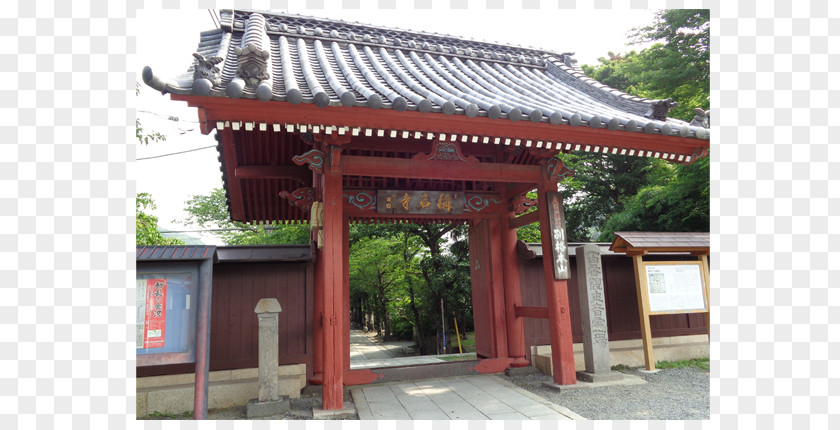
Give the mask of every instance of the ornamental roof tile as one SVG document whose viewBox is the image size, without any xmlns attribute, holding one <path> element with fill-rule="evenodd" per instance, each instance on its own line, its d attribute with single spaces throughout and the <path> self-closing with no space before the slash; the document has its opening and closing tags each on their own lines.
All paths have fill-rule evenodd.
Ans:
<svg viewBox="0 0 840 430">
<path fill-rule="evenodd" d="M 575 65 L 570 53 L 554 53 L 541 50 L 426 33 L 287 14 L 236 10 L 221 10 L 221 29 L 202 32 L 193 63 L 186 74 L 170 79 L 155 75 L 149 66 L 143 70 L 143 80 L 158 91 L 176 94 L 253 99 L 295 104 L 312 103 L 319 107 L 340 106 L 454 115 L 581 126 L 709 140 L 709 130 L 667 116 L 672 100 L 650 100 L 623 93 L 588 78 Z"/>
</svg>

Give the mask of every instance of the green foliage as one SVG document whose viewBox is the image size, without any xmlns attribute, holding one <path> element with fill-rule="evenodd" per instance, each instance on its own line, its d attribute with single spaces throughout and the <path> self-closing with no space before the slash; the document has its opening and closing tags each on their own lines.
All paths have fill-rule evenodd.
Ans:
<svg viewBox="0 0 840 430">
<path fill-rule="evenodd" d="M 164 237 L 158 229 L 158 218 L 146 212 L 157 208 L 150 194 L 146 193 L 139 193 L 136 198 L 136 246 L 142 246 L 165 245 L 184 245 L 184 242 L 175 238 Z"/>
<path fill-rule="evenodd" d="M 467 226 L 452 224 L 440 224 L 416 225 L 408 224 L 374 225 L 351 225 L 350 234 L 350 294 L 351 322 L 358 326 L 366 325 L 388 337 L 410 338 L 413 334 L 423 354 L 424 338 L 434 338 L 441 325 L 440 300 L 443 298 L 448 331 L 452 331 L 452 314 L 457 317 L 462 329 L 469 330 L 472 324 L 472 310 L 468 247 L 466 239 Z"/>
<path fill-rule="evenodd" d="M 189 214 L 184 222 L 189 225 L 196 225 L 202 228 L 224 230 L 211 232 L 228 245 L 298 244 L 307 244 L 310 240 L 309 226 L 305 224 L 293 224 L 269 223 L 254 225 L 230 220 L 224 189 L 216 188 L 207 195 L 195 195 L 186 202 L 185 211 Z"/>
<path fill-rule="evenodd" d="M 136 119 L 136 137 L 140 143 L 148 145 L 150 141 L 153 142 L 161 142 L 166 140 L 166 136 L 158 132 L 154 131 L 150 132 L 146 132 L 143 128 L 141 123 L 139 119 Z M 136 82 L 136 95 L 139 95 L 140 91 L 140 84 Z"/>
<path fill-rule="evenodd" d="M 561 184 L 565 202 L 568 241 L 610 241 L 614 231 L 627 230 L 650 231 L 709 231 L 709 157 L 684 167 L 659 160 L 638 157 L 582 153 L 559 155 L 567 167 L 575 171 L 576 175 Z M 658 42 L 649 48 L 624 54 L 609 53 L 607 58 L 600 58 L 597 66 L 580 66 L 587 75 L 607 85 L 631 94 L 652 99 L 673 98 L 680 106 L 670 109 L 669 116 L 687 121 L 694 118 L 694 107 L 709 109 L 709 10 L 664 10 L 657 13 L 656 21 L 649 26 L 635 29 L 628 35 L 636 42 Z"/>
<path fill-rule="evenodd" d="M 623 209 L 622 197 L 636 194 L 641 188 L 649 184 L 655 161 L 646 158 L 608 154 L 573 153 L 559 155 L 565 166 L 575 171 L 575 175 L 561 182 L 561 191 L 564 196 L 567 236 L 569 242 L 590 242 L 596 237 L 598 232 L 611 215 Z"/>
<path fill-rule="evenodd" d="M 685 360 L 675 361 L 658 361 L 654 364 L 657 369 L 678 368 L 697 368 L 705 370 L 710 370 L 710 359 L 706 357 L 707 358 L 697 358 Z"/>
<path fill-rule="evenodd" d="M 181 413 L 164 412 L 155 411 L 148 414 L 146 419 L 155 420 L 181 420 L 192 419 L 194 414 L 193 411 L 185 411 Z"/>
<path fill-rule="evenodd" d="M 643 188 L 635 195 L 627 199 L 623 210 L 612 216 L 605 224 L 599 241 L 613 241 L 613 232 L 630 230 L 643 231 L 663 231 L 667 232 L 690 231 L 707 232 L 710 227 L 709 156 L 688 165 L 665 165 L 659 168 L 672 172 L 666 178 Z"/>
<path fill-rule="evenodd" d="M 694 107 L 709 110 L 710 67 L 710 52 L 708 45 L 710 37 L 709 10 L 689 10 L 676 9 L 659 11 L 655 22 L 649 26 L 635 29 L 629 34 L 635 43 L 656 42 L 653 46 L 638 52 L 634 51 L 624 54 L 608 53 L 608 58 L 601 57 L 597 66 L 581 65 L 583 71 L 592 78 L 612 87 L 631 94 L 652 99 L 671 98 L 679 103 L 678 107 L 671 109 L 669 116 L 687 121 L 694 117 Z"/>
</svg>

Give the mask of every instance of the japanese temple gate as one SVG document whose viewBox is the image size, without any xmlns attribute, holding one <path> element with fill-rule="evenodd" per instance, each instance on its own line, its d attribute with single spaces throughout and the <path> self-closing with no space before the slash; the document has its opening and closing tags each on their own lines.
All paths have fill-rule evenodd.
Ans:
<svg viewBox="0 0 840 430">
<path fill-rule="evenodd" d="M 469 225 L 473 305 L 479 362 L 473 370 L 484 373 L 526 366 L 523 318 L 548 316 L 556 384 L 576 383 L 567 287 L 568 270 L 563 205 L 556 183 L 572 173 L 554 155 L 573 150 L 654 157 L 685 164 L 707 154 L 709 130 L 693 120 L 691 124 L 666 117 L 672 100 L 649 100 L 627 95 L 585 77 L 569 55 L 409 31 L 400 31 L 332 20 L 262 12 L 222 10 L 221 29 L 202 32 L 194 64 L 186 75 L 169 80 L 144 69 L 143 79 L 149 85 L 197 108 L 203 134 L 215 129 L 231 219 L 246 222 L 310 222 L 319 247 L 316 258 L 313 384 L 323 384 L 323 409 L 343 408 L 343 386 L 373 382 L 379 375 L 368 369 L 350 370 L 348 239 L 350 222 L 461 222 Z M 522 308 L 516 248 L 516 228 L 540 221 L 544 256 L 548 308 Z M 537 202 L 524 196 L 530 190 L 538 190 Z M 522 214 L 534 204 L 540 209 Z"/>
</svg>

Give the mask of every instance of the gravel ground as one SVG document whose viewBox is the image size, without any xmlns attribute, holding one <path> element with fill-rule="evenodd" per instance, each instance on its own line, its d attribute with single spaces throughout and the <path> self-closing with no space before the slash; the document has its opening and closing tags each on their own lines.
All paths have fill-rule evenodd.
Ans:
<svg viewBox="0 0 840 430">
<path fill-rule="evenodd" d="M 589 420 L 698 420 L 710 418 L 710 375 L 708 370 L 696 368 L 662 369 L 658 372 L 650 374 L 640 372 L 640 368 L 620 370 L 621 372 L 643 378 L 649 383 L 637 385 L 622 385 L 556 390 L 544 386 L 542 382 L 553 382 L 551 375 L 535 374 L 520 376 L 501 376 L 509 381 L 558 405 L 563 406 Z"/>
</svg>

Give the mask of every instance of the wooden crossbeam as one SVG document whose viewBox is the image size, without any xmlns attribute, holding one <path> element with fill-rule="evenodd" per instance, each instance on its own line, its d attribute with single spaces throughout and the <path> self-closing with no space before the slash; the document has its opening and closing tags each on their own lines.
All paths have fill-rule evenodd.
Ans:
<svg viewBox="0 0 840 430">
<path fill-rule="evenodd" d="M 537 307 L 519 306 L 515 306 L 515 313 L 516 317 L 521 318 L 532 318 L 547 319 L 549 318 L 548 311 L 548 307 Z"/>
</svg>

